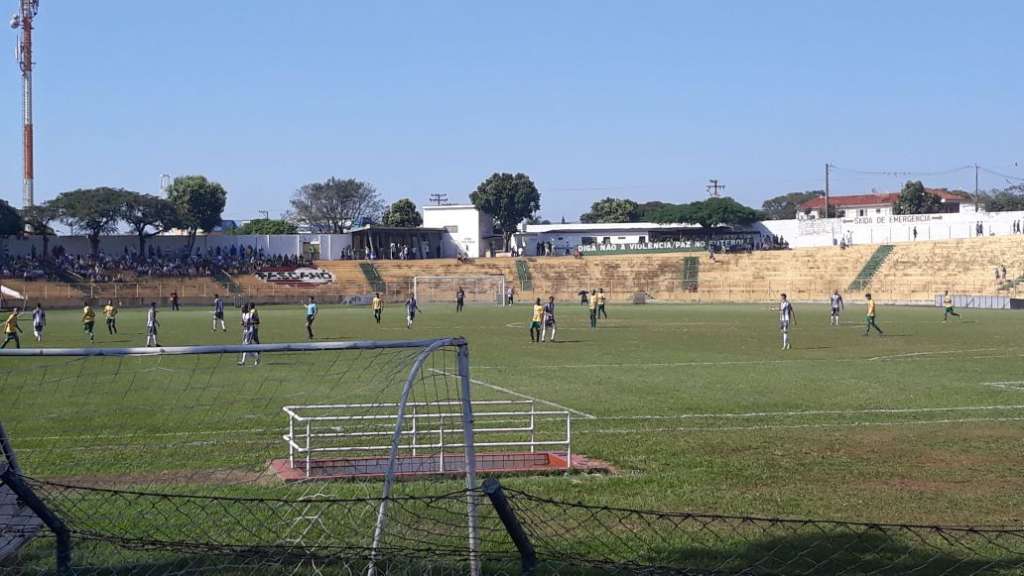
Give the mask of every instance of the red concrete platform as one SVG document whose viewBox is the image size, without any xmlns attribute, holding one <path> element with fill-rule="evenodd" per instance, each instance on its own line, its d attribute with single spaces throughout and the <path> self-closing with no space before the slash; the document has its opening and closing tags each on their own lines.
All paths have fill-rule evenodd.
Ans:
<svg viewBox="0 0 1024 576">
<path fill-rule="evenodd" d="M 506 452 L 502 453 L 476 453 L 476 472 L 483 474 L 552 474 L 572 471 L 610 473 L 615 470 L 607 463 L 574 454 L 571 459 L 571 465 L 567 465 L 565 452 Z M 270 467 L 283 481 L 366 479 L 382 478 L 386 472 L 388 459 L 383 457 L 344 458 L 312 460 L 308 477 L 305 471 L 305 460 L 296 459 L 294 468 L 290 466 L 287 458 L 271 460 Z M 464 461 L 460 454 L 444 454 L 443 469 L 439 453 L 420 456 L 404 455 L 398 458 L 397 477 L 411 479 L 429 476 L 462 476 L 464 472 Z"/>
</svg>

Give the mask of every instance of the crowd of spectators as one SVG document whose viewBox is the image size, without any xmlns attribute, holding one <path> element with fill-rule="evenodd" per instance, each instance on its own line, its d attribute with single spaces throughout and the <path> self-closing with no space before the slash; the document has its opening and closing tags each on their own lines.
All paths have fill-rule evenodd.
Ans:
<svg viewBox="0 0 1024 576">
<path fill-rule="evenodd" d="M 262 249 L 233 246 L 228 249 L 215 248 L 189 256 L 162 251 L 159 247 L 150 249 L 141 258 L 138 252 L 125 249 L 121 255 L 112 255 L 100 251 L 95 257 L 91 255 L 69 255 L 58 245 L 46 260 L 30 256 L 0 256 L 0 277 L 24 280 L 66 280 L 70 278 L 81 281 L 101 283 L 118 282 L 131 282 L 146 278 L 166 278 L 211 276 L 221 271 L 234 275 L 255 273 L 269 268 L 308 265 L 308 260 L 291 255 L 266 255 Z"/>
</svg>

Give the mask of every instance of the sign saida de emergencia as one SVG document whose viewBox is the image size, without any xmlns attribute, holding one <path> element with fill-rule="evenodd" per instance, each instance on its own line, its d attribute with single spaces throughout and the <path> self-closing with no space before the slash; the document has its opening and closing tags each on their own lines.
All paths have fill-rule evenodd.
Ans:
<svg viewBox="0 0 1024 576">
<path fill-rule="evenodd" d="M 268 283 L 289 285 L 296 286 L 311 286 L 327 284 L 334 281 L 334 276 L 329 271 L 318 268 L 302 267 L 272 267 L 256 273 L 256 276 Z"/>
</svg>

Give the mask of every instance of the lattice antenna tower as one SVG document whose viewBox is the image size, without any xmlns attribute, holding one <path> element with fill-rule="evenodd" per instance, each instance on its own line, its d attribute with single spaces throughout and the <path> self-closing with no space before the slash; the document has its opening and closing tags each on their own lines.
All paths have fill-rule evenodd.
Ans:
<svg viewBox="0 0 1024 576">
<path fill-rule="evenodd" d="M 33 143 L 32 80 L 33 61 L 32 56 L 32 35 L 34 20 L 38 12 L 39 0 L 20 0 L 20 11 L 13 15 L 10 24 L 11 28 L 20 30 L 20 36 L 17 46 L 16 54 L 22 77 L 23 147 L 23 207 L 31 207 L 34 203 L 34 166 Z"/>
</svg>

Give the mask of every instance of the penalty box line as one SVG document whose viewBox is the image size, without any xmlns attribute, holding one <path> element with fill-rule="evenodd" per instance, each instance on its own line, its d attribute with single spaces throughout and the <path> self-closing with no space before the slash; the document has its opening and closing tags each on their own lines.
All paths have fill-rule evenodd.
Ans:
<svg viewBox="0 0 1024 576">
<path fill-rule="evenodd" d="M 540 403 L 562 410 L 589 420 L 594 420 L 598 418 L 591 414 L 578 410 L 553 402 L 521 393 L 507 388 L 482 381 L 471 377 L 470 382 L 474 384 L 482 386 L 507 394 L 523 399 Z M 430 367 L 431 372 L 451 377 L 458 377 L 460 375 Z"/>
<path fill-rule="evenodd" d="M 1024 410 L 1024 403 L 1015 405 L 999 405 L 905 408 L 880 409 L 840 410 L 815 410 L 735 413 L 700 413 L 657 415 L 635 415 L 596 417 L 595 420 L 617 420 L 621 421 L 636 420 L 673 420 L 696 419 L 712 419 L 716 418 L 731 419 L 815 416 L 836 416 L 882 414 L 904 414 L 927 413 L 988 411 L 1005 410 Z"/>
<path fill-rule="evenodd" d="M 1024 421 L 1024 417 L 995 417 L 988 418 L 939 419 L 929 420 L 914 420 L 875 422 L 826 423 L 804 424 L 773 424 L 742 426 L 723 426 L 719 427 L 709 426 L 654 428 L 637 428 L 603 429 L 586 430 L 586 433 L 603 434 L 638 434 L 676 432 L 716 432 L 774 430 L 818 429 L 831 428 L 847 428 L 941 424 L 956 424 L 994 422 L 1017 422 Z"/>
</svg>

